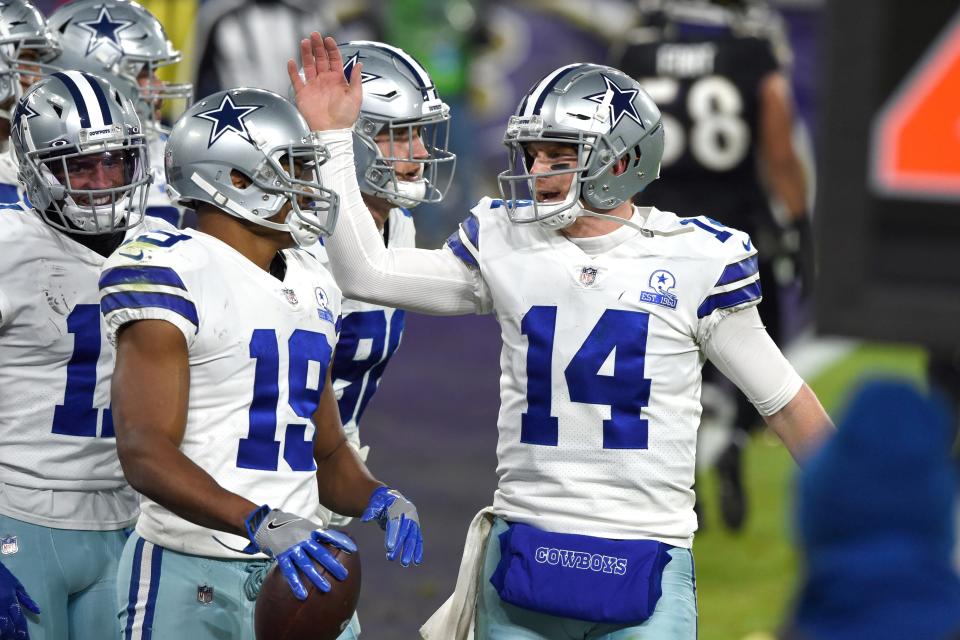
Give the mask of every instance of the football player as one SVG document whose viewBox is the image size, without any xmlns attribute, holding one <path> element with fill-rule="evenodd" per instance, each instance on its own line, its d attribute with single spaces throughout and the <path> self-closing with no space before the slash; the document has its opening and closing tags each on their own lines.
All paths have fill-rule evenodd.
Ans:
<svg viewBox="0 0 960 640">
<path fill-rule="evenodd" d="M 11 0 L 0 5 L 0 204 L 25 202 L 23 188 L 17 178 L 17 167 L 15 155 L 9 144 L 10 130 L 10 118 L 17 101 L 28 87 L 39 79 L 40 75 L 54 70 L 46 64 L 60 52 L 54 33 L 47 26 L 45 17 L 27 0 Z"/>
<path fill-rule="evenodd" d="M 33 209 L 16 204 L 0 211 L 0 392 L 0 483 L 0 551 L 5 564 L 39 606 L 41 613 L 28 619 L 32 640 L 116 638 L 119 632 L 115 608 L 116 570 L 127 532 L 138 513 L 137 499 L 124 478 L 117 456 L 108 390 L 114 355 L 101 329 L 97 280 L 106 258 L 133 229 L 172 227 L 159 220 L 141 222 L 150 180 L 147 142 L 133 104 L 102 79 L 78 71 L 57 72 L 33 85 L 19 101 L 13 115 L 11 137 L 21 177 Z M 7 602 L 19 585 L 0 578 L 0 602 Z"/>
<path fill-rule="evenodd" d="M 806 177 L 794 140 L 794 112 L 785 65 L 789 50 L 772 9 L 755 0 L 653 0 L 644 15 L 651 26 L 643 31 L 646 40 L 627 47 L 616 65 L 643 85 L 663 113 L 666 143 L 663 164 L 669 178 L 652 184 L 641 196 L 642 203 L 670 211 L 703 214 L 748 233 L 758 246 L 758 268 L 765 294 L 757 309 L 773 340 L 781 344 L 780 286 L 773 267 L 786 246 L 810 239 Z M 742 528 L 747 506 L 741 478 L 741 450 L 758 417 L 743 394 L 736 394 L 737 402 L 717 382 L 716 370 L 709 368 L 710 390 L 704 393 L 705 414 L 701 434 L 718 433 L 722 443 L 716 463 L 721 493 L 721 516 L 726 525 L 735 530 Z M 771 209 L 771 195 L 783 212 L 781 224 Z"/>
<path fill-rule="evenodd" d="M 161 81 L 157 74 L 160 68 L 179 63 L 181 55 L 171 44 L 161 23 L 152 13 L 139 4 L 125 0 L 79 0 L 61 6 L 49 16 L 49 25 L 58 35 L 63 53 L 52 63 L 62 69 L 76 69 L 104 77 L 136 105 L 150 146 L 152 185 L 148 202 L 147 215 L 163 218 L 176 227 L 182 226 L 184 209 L 173 202 L 167 192 L 162 160 L 167 131 L 161 124 L 160 114 L 164 101 L 182 101 L 185 108 L 192 99 L 192 86 L 188 84 L 174 84 Z"/>
<path fill-rule="evenodd" d="M 411 209 L 422 203 L 440 202 L 452 179 L 455 157 L 448 149 L 449 108 L 440 98 L 426 70 L 413 58 L 400 49 L 378 42 L 357 41 L 342 45 L 341 50 L 346 62 L 344 70 L 348 79 L 358 61 L 362 62 L 364 95 L 359 118 L 353 129 L 356 170 L 363 198 L 387 247 L 415 247 L 415 227 Z M 344 298 L 342 309 L 343 320 L 333 364 L 332 377 L 344 429 L 350 442 L 365 461 L 370 447 L 360 447 L 359 423 L 365 409 L 375 393 L 390 359 L 399 347 L 405 320 L 405 311 Z M 322 244 L 318 243 L 309 249 L 326 265 L 327 257 Z M 348 520 L 334 515 L 336 526 L 344 526 Z"/>
<path fill-rule="evenodd" d="M 332 588 L 310 560 L 318 561 L 334 579 L 344 580 L 347 572 L 324 545 L 355 552 L 353 541 L 314 518 L 321 504 L 338 513 L 376 521 L 386 529 L 387 557 L 405 566 L 421 561 L 423 551 L 417 512 L 412 503 L 371 476 L 343 432 L 329 373 L 341 310 L 341 294 L 329 272 L 311 255 L 294 247 L 310 245 L 332 231 L 337 212 L 336 195 L 318 183 L 317 168 L 329 156 L 292 103 L 273 92 L 244 88 L 215 93 L 192 106 L 172 128 L 166 147 L 167 180 L 180 203 L 198 210 L 198 230 L 144 235 L 122 246 L 106 264 L 100 279 L 102 311 L 110 334 L 117 337 L 117 360 L 113 390 L 119 456 L 130 484 L 142 494 L 142 514 L 124 550 L 117 587 L 125 638 L 177 639 L 252 638 L 255 597 L 269 558 L 276 561 L 297 598 L 306 599 L 305 579 L 324 592 Z M 353 638 L 358 631 L 354 622 L 341 637 Z"/>
<path fill-rule="evenodd" d="M 658 176 L 664 139 L 659 110 L 637 83 L 614 68 L 578 63 L 557 69 L 530 89 L 506 128 L 511 167 L 499 177 L 506 199 L 483 199 L 441 251 L 385 248 L 360 196 L 353 165 L 351 127 L 361 104 L 361 87 L 345 82 L 335 41 L 312 34 L 317 76 L 301 80 L 292 61 L 287 65 L 301 111 L 330 147 L 331 159 L 321 170 L 326 185 L 341 194 L 341 226 L 326 244 L 336 279 L 348 296 L 432 314 L 495 313 L 503 337 L 497 489 L 490 519 L 480 517 L 470 537 L 455 600 L 468 608 L 450 607 L 425 633 L 444 640 L 458 637 L 474 618 L 477 638 L 694 638 L 697 621 L 691 544 L 696 524 L 692 489 L 702 363 L 710 358 L 749 396 L 798 461 L 833 428 L 820 404 L 767 335 L 755 309 L 760 297 L 755 248 L 748 235 L 703 217 L 685 218 L 650 207 L 633 207 L 631 199 Z"/>
</svg>

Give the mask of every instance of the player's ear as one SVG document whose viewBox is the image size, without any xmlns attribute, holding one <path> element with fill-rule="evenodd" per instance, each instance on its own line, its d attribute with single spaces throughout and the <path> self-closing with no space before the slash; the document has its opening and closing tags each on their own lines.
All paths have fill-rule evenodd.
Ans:
<svg viewBox="0 0 960 640">
<path fill-rule="evenodd" d="M 252 184 L 252 180 L 247 176 L 234 168 L 231 172 L 231 179 L 233 186 L 239 189 L 245 189 Z"/>
<path fill-rule="evenodd" d="M 629 163 L 629 158 L 627 155 L 623 155 L 617 162 L 612 171 L 613 175 L 618 176 L 625 172 Z"/>
</svg>

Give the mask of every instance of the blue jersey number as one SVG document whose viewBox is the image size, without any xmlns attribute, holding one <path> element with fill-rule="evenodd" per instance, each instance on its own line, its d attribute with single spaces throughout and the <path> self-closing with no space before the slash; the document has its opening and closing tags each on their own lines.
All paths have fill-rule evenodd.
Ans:
<svg viewBox="0 0 960 640">
<path fill-rule="evenodd" d="M 67 376 L 63 403 L 55 406 L 52 428 L 53 433 L 73 436 L 96 437 L 98 418 L 101 409 L 94 407 L 94 395 L 97 379 L 97 365 L 101 350 L 100 309 L 98 304 L 82 304 L 74 307 L 67 319 L 67 331 L 74 336 L 74 349 L 67 366 Z M 110 408 L 103 408 L 101 437 L 115 437 Z"/>
<path fill-rule="evenodd" d="M 680 221 L 680 224 L 685 225 L 692 224 L 713 235 L 722 243 L 729 239 L 733 234 L 729 231 L 724 230 L 726 227 L 715 220 L 708 218 L 716 227 L 707 224 L 696 218 L 688 218 Z"/>
<path fill-rule="evenodd" d="M 381 310 L 352 313 L 344 317 L 333 366 L 333 379 L 348 381 L 338 402 L 342 422 L 346 424 L 352 420 L 359 422 L 367 405 L 375 393 L 389 360 L 399 345 L 404 325 L 405 313 L 398 310 L 393 313 L 388 326 L 385 312 Z M 366 358 L 356 359 L 361 339 L 370 342 L 370 352 Z"/>
<path fill-rule="evenodd" d="M 237 457 L 237 466 L 243 468 L 274 471 L 278 470 L 281 442 L 275 439 L 277 430 L 277 413 L 280 397 L 279 346 L 276 331 L 272 329 L 256 329 L 249 344 L 251 358 L 256 360 L 253 397 L 249 412 L 249 431 L 247 437 L 240 440 Z M 296 415 L 310 422 L 318 406 L 332 352 L 324 334 L 300 329 L 294 331 L 288 342 L 288 403 Z M 283 457 L 293 471 L 311 471 L 316 469 L 313 453 L 313 438 L 305 438 L 308 423 L 286 424 L 284 432 Z M 318 363 L 319 378 L 318 389 L 310 388 L 308 384 L 309 362 Z"/>
<path fill-rule="evenodd" d="M 570 399 L 575 402 L 611 406 L 611 418 L 603 421 L 603 447 L 614 449 L 646 449 L 648 441 L 648 421 L 640 417 L 641 409 L 649 404 L 651 380 L 643 377 L 649 318 L 647 313 L 622 310 L 606 310 L 570 362 L 564 372 Z M 521 332 L 528 337 L 527 368 L 527 393 L 528 409 L 521 417 L 521 441 L 530 444 L 558 446 L 558 419 L 551 414 L 552 386 L 552 363 L 556 326 L 557 307 L 535 306 L 521 320 Z M 599 372 L 613 353 L 612 374 L 608 375 Z"/>
</svg>

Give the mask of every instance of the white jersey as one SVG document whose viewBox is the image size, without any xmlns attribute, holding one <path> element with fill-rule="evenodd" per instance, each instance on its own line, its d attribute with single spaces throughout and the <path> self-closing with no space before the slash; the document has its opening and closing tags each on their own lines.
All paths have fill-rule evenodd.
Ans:
<svg viewBox="0 0 960 640">
<path fill-rule="evenodd" d="M 15 206 L 0 210 L 0 439 L 0 481 L 7 486 L 0 496 L 0 513 L 46 526 L 96 530 L 120 529 L 136 517 L 136 497 L 125 481 L 118 459 L 109 402 L 114 356 L 101 325 L 97 280 L 105 258 L 44 223 L 36 212 Z M 152 221 L 147 224 L 169 228 L 164 222 Z M 62 497 L 55 500 L 51 491 L 58 491 Z"/>
<path fill-rule="evenodd" d="M 755 250 L 748 235 L 703 218 L 683 218 L 651 208 L 642 233 L 626 229 L 624 242 L 593 257 L 559 233 L 510 223 L 499 200 L 483 199 L 448 244 L 463 261 L 478 267 L 482 277 L 481 308 L 492 308 L 500 323 L 502 339 L 498 458 L 499 485 L 493 502 L 496 514 L 509 521 L 528 523 L 548 530 L 620 539 L 651 539 L 689 548 L 696 526 L 693 485 L 704 342 L 724 313 L 758 304 L 760 296 Z"/>
<path fill-rule="evenodd" d="M 336 340 L 336 323 L 340 313 L 341 295 L 331 275 L 307 252 L 285 250 L 286 272 L 282 281 L 260 268 L 225 243 L 190 228 L 179 233 L 146 234 L 123 246 L 108 260 L 101 277 L 101 308 L 112 336 L 123 324 L 142 319 L 163 319 L 180 328 L 187 342 L 190 369 L 190 388 L 186 427 L 180 450 L 213 477 L 222 487 L 259 504 L 306 516 L 314 515 L 319 503 L 312 443 L 315 430 L 312 422 Z M 148 541 L 180 552 L 208 556 L 250 559 L 249 555 L 228 550 L 213 538 L 237 550 L 248 545 L 245 538 L 197 526 L 144 496 L 136 531 Z"/>
<path fill-rule="evenodd" d="M 148 155 L 150 162 L 150 170 L 153 180 L 148 191 L 145 215 L 162 219 L 174 226 L 180 228 L 183 224 L 183 218 L 184 208 L 173 202 L 167 190 L 164 163 L 164 150 L 168 134 L 161 130 L 152 128 L 147 130 Z"/>
<path fill-rule="evenodd" d="M 18 163 L 12 145 L 8 145 L 5 150 L 0 150 L 0 206 L 7 205 L 14 203 L 21 203 L 28 207 L 30 206 L 22 184 L 18 181 Z"/>
<path fill-rule="evenodd" d="M 349 299 L 343 299 L 342 323 L 332 371 L 333 381 L 344 430 L 350 442 L 360 450 L 359 423 L 365 409 L 375 393 L 390 359 L 399 347 L 405 322 L 405 311 Z M 415 248 L 415 224 L 410 212 L 401 208 L 392 208 L 384 228 L 387 246 L 393 248 Z M 328 265 L 328 257 L 322 244 L 318 243 L 309 249 L 324 265 Z"/>
</svg>

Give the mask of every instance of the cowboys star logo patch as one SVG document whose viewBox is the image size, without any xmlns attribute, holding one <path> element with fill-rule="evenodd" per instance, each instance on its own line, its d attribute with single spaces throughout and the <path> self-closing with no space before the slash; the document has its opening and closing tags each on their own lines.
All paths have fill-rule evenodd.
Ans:
<svg viewBox="0 0 960 640">
<path fill-rule="evenodd" d="M 208 148 L 218 141 L 224 134 L 231 131 L 236 133 L 243 139 L 252 144 L 253 142 L 244 119 L 252 113 L 263 107 L 263 105 L 235 105 L 229 93 L 224 95 L 220 104 L 217 108 L 197 114 L 193 117 L 204 119 L 213 123 L 208 142 Z"/>
<path fill-rule="evenodd" d="M 644 125 L 633 101 L 639 93 L 637 89 L 622 89 L 605 74 L 601 74 L 607 87 L 607 91 L 583 97 L 585 99 L 598 104 L 603 104 L 609 95 L 609 112 L 610 128 L 614 129 L 625 115 L 645 129 Z"/>
<path fill-rule="evenodd" d="M 122 51 L 119 34 L 122 31 L 134 25 L 133 21 L 113 19 L 106 6 L 101 6 L 97 20 L 76 23 L 91 34 L 90 40 L 88 41 L 85 56 L 89 56 L 97 48 L 104 44 L 113 48 L 118 52 Z"/>
</svg>

